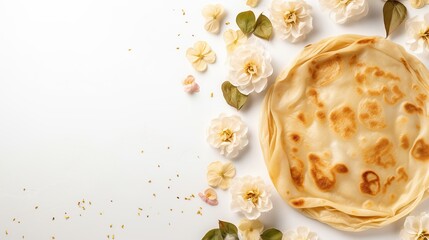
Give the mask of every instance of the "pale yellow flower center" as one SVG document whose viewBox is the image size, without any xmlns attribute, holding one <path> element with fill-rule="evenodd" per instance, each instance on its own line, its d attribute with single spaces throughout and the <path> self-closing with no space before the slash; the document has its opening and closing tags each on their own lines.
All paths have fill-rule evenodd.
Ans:
<svg viewBox="0 0 429 240">
<path fill-rule="evenodd" d="M 429 240 L 429 233 L 428 233 L 425 231 L 422 232 L 417 236 L 417 240 Z"/>
<path fill-rule="evenodd" d="M 427 42 L 429 42 L 429 29 L 428 27 L 425 31 L 421 31 L 420 34 L 419 34 L 421 38 L 422 38 Z"/>
<path fill-rule="evenodd" d="M 232 142 L 232 140 L 234 136 L 234 132 L 229 129 L 225 129 L 220 132 L 220 137 L 222 142 Z"/>
<path fill-rule="evenodd" d="M 248 75 L 256 75 L 258 71 L 258 68 L 256 64 L 252 62 L 247 62 L 244 67 L 245 73 Z"/>
<path fill-rule="evenodd" d="M 345 5 L 346 6 L 352 2 L 354 0 L 339 0 L 338 3 L 339 4 Z"/>
<path fill-rule="evenodd" d="M 256 205 L 258 204 L 260 194 L 258 189 L 252 189 L 254 190 L 250 190 L 245 193 L 243 197 L 246 200 L 248 200 L 252 201 L 253 204 Z"/>
<path fill-rule="evenodd" d="M 284 22 L 287 24 L 295 24 L 297 21 L 297 16 L 295 11 L 289 11 L 285 13 L 283 17 L 284 18 Z"/>
</svg>

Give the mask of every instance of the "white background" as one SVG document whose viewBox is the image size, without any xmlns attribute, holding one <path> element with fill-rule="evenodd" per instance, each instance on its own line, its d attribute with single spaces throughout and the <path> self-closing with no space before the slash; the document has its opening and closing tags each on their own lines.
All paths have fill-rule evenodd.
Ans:
<svg viewBox="0 0 429 240">
<path fill-rule="evenodd" d="M 246 151 L 236 160 L 237 176 L 261 175 L 271 186 L 259 146 L 258 135 L 259 114 L 264 93 L 251 97 L 249 104 L 238 113 L 224 102 L 220 89 L 226 75 L 226 53 L 222 35 L 213 35 L 204 31 L 201 10 L 210 0 L 169 0 L 161 1 L 127 0 L 12 0 L 0 0 L 0 239 L 77 239 L 83 240 L 106 239 L 114 234 L 116 239 L 199 239 L 221 219 L 238 224 L 241 215 L 229 212 L 229 192 L 218 191 L 220 203 L 217 207 L 208 206 L 197 197 L 190 200 L 184 199 L 207 188 L 205 178 L 208 163 L 224 159 L 206 143 L 205 132 L 211 119 L 223 112 L 239 114 L 248 125 L 250 132 L 250 143 Z M 314 30 L 303 43 L 291 44 L 275 36 L 266 46 L 273 59 L 274 73 L 270 81 L 293 60 L 305 45 L 329 36 L 350 33 L 384 36 L 381 0 L 370 0 L 370 13 L 363 21 L 345 25 L 337 25 L 330 20 L 327 13 L 321 11 L 317 0 L 308 1 L 313 7 Z M 275 227 L 284 231 L 302 225 L 308 226 L 323 239 L 398 239 L 403 219 L 382 229 L 356 233 L 341 232 L 303 216 L 285 204 L 273 189 L 274 210 L 261 216 L 261 220 L 267 227 Z M 195 72 L 185 57 L 185 50 L 198 40 L 207 40 L 217 55 L 217 62 L 209 66 L 208 71 L 202 74 Z M 244 0 L 227 1 L 218 1 L 226 8 L 229 26 L 222 25 L 222 32 L 229 28 L 237 28 L 234 20 L 237 13 L 248 9 Z M 183 92 L 181 82 L 189 74 L 194 74 L 202 91 L 192 97 Z M 395 42 L 405 45 L 405 33 L 403 27 L 390 38 Z M 404 1 L 409 10 L 409 16 L 423 15 L 429 8 L 414 10 Z M 270 1 L 262 0 L 255 13 L 266 12 Z M 427 201 L 413 213 L 419 213 L 429 207 Z M 78 202 L 85 198 L 86 211 L 78 207 Z M 429 59 L 421 57 L 426 65 Z"/>
</svg>

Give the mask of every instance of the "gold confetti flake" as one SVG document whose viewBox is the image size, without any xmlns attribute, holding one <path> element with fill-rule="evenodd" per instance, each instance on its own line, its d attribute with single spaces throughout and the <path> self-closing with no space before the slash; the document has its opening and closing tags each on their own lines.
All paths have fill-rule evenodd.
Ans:
<svg viewBox="0 0 429 240">
<path fill-rule="evenodd" d="M 186 16 L 185 10 L 183 9 L 181 9 L 183 17 L 185 14 Z"/>
<path fill-rule="evenodd" d="M 224 25 L 230 25 L 230 22 L 228 21 L 224 23 L 226 24 Z"/>
<path fill-rule="evenodd" d="M 124 229 L 126 227 L 123 225 L 121 225 L 121 228 Z"/>
<path fill-rule="evenodd" d="M 212 98 L 214 97 L 214 93 L 212 91 L 210 94 L 211 99 Z"/>
</svg>

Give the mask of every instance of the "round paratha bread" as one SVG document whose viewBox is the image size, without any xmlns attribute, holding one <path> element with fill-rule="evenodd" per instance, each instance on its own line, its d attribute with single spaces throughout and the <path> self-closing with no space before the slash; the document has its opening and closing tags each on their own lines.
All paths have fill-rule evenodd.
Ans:
<svg viewBox="0 0 429 240">
<path fill-rule="evenodd" d="M 315 44 L 307 45 L 289 69 L 282 72 L 268 92 L 264 101 L 261 122 L 260 141 L 269 174 L 279 193 L 287 203 L 313 218 L 339 229 L 349 231 L 357 231 L 384 226 L 406 215 L 426 198 L 429 185 L 429 128 L 428 116 L 429 72 L 419 60 L 406 52 L 402 47 L 388 40 L 378 37 L 369 37 L 354 35 L 344 35 L 323 40 Z"/>
</svg>

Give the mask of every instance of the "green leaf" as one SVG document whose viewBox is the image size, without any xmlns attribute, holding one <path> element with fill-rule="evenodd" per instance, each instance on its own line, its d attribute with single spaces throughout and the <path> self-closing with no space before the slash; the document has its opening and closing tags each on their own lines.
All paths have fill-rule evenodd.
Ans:
<svg viewBox="0 0 429 240">
<path fill-rule="evenodd" d="M 270 22 L 269 18 L 262 14 L 260 14 L 256 22 L 255 26 L 254 35 L 261 38 L 268 40 L 269 40 L 272 34 L 273 28 L 271 21 Z"/>
<path fill-rule="evenodd" d="M 249 10 L 249 11 L 242 12 L 238 14 L 236 18 L 236 22 L 238 26 L 243 33 L 247 35 L 253 32 L 255 28 L 255 22 L 256 24 L 255 16 L 253 12 Z"/>
<path fill-rule="evenodd" d="M 264 231 L 260 236 L 262 240 L 281 240 L 283 236 L 282 232 L 276 229 L 272 228 Z"/>
<path fill-rule="evenodd" d="M 243 94 L 234 86 L 230 83 L 230 82 L 226 81 L 222 84 L 222 89 L 223 95 L 227 103 L 231 106 L 239 110 L 243 107 L 247 100 L 248 96 Z"/>
<path fill-rule="evenodd" d="M 218 229 L 213 229 L 209 231 L 208 231 L 202 239 L 203 240 L 223 240 L 223 238 L 221 234 L 221 231 Z"/>
<path fill-rule="evenodd" d="M 226 222 L 219 220 L 219 227 L 221 234 L 221 236 L 225 239 L 228 234 L 230 237 L 234 237 L 235 240 L 239 240 L 238 235 L 238 231 L 237 227 L 233 224 L 228 222 Z"/>
<path fill-rule="evenodd" d="M 384 4 L 383 11 L 384 22 L 386 33 L 386 38 L 394 31 L 395 31 L 400 24 L 404 21 L 407 15 L 407 10 L 405 6 L 401 3 L 399 1 L 393 0 L 389 0 Z"/>
</svg>

